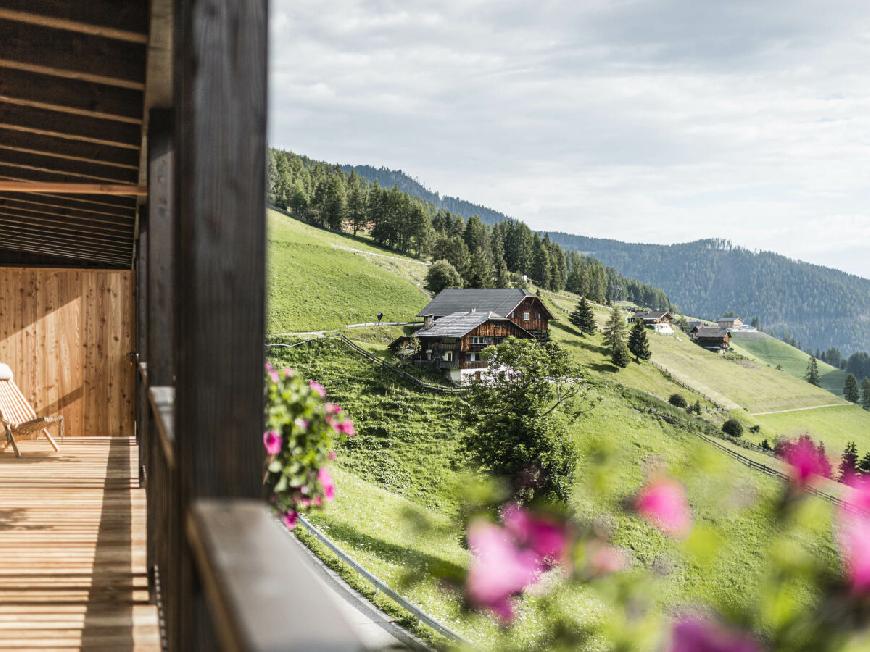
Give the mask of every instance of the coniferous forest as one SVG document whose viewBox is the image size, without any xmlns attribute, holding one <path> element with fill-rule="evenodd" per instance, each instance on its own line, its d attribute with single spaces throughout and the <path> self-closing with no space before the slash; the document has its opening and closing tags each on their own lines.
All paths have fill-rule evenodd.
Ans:
<svg viewBox="0 0 870 652">
<path fill-rule="evenodd" d="M 407 193 L 397 186 L 386 187 L 339 166 L 323 163 L 286 151 L 270 149 L 268 163 L 268 199 L 270 203 L 313 225 L 336 231 L 368 232 L 378 244 L 407 255 L 449 262 L 458 273 L 466 287 L 523 287 L 526 277 L 545 289 L 557 291 L 566 289 L 598 302 L 628 300 L 650 308 L 671 309 L 667 295 L 662 290 L 626 277 L 592 257 L 567 251 L 545 235 L 540 235 L 518 220 L 507 219 L 488 225 L 477 215 L 466 217 Z"/>
</svg>

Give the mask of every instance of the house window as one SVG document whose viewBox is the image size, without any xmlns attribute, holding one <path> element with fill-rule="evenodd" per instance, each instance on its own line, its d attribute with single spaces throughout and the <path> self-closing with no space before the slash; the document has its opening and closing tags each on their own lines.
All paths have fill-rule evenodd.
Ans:
<svg viewBox="0 0 870 652">
<path fill-rule="evenodd" d="M 453 351 L 445 351 L 442 356 L 442 360 L 448 362 L 452 362 L 453 360 Z"/>
<path fill-rule="evenodd" d="M 524 311 L 526 312 L 523 312 L 523 321 L 529 321 L 530 317 L 530 313 L 528 311 Z"/>
<path fill-rule="evenodd" d="M 468 360 L 472 362 L 476 361 L 476 353 L 470 353 L 468 356 Z"/>
</svg>

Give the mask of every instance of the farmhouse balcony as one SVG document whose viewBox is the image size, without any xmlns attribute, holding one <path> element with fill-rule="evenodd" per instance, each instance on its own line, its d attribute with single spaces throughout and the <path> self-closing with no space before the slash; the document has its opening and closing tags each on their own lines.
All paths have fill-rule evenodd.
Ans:
<svg viewBox="0 0 870 652">
<path fill-rule="evenodd" d="M 3 649 L 360 650 L 356 636 L 310 571 L 309 564 L 263 501 L 262 472 L 267 44 L 267 0 L 114 0 L 30 2 L 0 0 L 4 38 L 0 40 L 0 170 L 0 360 L 13 367 L 16 382 L 39 416 L 63 415 L 67 433 L 56 452 L 41 435 L 0 451 L 0 645 Z"/>
</svg>

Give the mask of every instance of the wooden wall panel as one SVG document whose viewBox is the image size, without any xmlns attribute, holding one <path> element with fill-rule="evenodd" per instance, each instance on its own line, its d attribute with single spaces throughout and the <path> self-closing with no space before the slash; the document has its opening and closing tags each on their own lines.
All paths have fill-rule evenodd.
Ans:
<svg viewBox="0 0 870 652">
<path fill-rule="evenodd" d="M 64 417 L 67 435 L 133 436 L 134 370 L 127 354 L 134 350 L 135 323 L 133 273 L 129 271 L 0 267 L 0 361 L 12 367 L 17 383 L 40 415 L 61 413 Z"/>
</svg>

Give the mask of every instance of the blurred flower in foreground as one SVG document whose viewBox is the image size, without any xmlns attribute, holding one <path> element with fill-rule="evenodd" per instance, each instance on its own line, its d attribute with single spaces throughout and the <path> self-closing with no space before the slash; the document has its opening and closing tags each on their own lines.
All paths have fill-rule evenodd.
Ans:
<svg viewBox="0 0 870 652">
<path fill-rule="evenodd" d="M 502 519 L 507 530 L 513 535 L 517 542 L 530 548 L 539 555 L 545 564 L 550 564 L 562 561 L 566 557 L 568 542 L 568 535 L 566 525 L 550 518 L 533 514 L 513 502 L 503 510 Z"/>
<path fill-rule="evenodd" d="M 468 534 L 469 545 L 473 556 L 467 579 L 466 591 L 469 599 L 475 606 L 491 610 L 506 624 L 514 619 L 513 597 L 535 582 L 540 572 L 540 559 L 534 551 L 520 548 L 507 530 L 496 525 L 481 520 L 471 524 Z"/>
<path fill-rule="evenodd" d="M 805 489 L 816 477 L 831 478 L 831 466 L 822 448 L 817 447 L 809 436 L 803 435 L 795 441 L 783 444 L 781 448 L 781 455 L 789 466 L 789 472 L 793 485 L 800 490 Z"/>
<path fill-rule="evenodd" d="M 856 478 L 853 482 L 845 502 L 840 508 L 839 517 L 839 541 L 844 564 L 853 593 L 863 595 L 870 592 L 870 480 L 863 478 Z"/>
<path fill-rule="evenodd" d="M 730 630 L 717 623 L 701 617 L 686 617 L 675 622 L 672 631 L 669 652 L 761 652 L 762 648 L 751 635 L 741 632 Z"/>
<path fill-rule="evenodd" d="M 667 534 L 678 537 L 684 537 L 692 527 L 692 518 L 684 489 L 679 483 L 668 478 L 657 478 L 648 483 L 640 492 L 635 499 L 635 510 L 645 518 Z"/>
<path fill-rule="evenodd" d="M 627 566 L 627 561 L 625 553 L 620 549 L 605 542 L 601 541 L 593 541 L 588 544 L 586 551 L 587 558 L 586 567 L 589 574 L 593 577 L 600 577 L 621 571 Z"/>
</svg>

